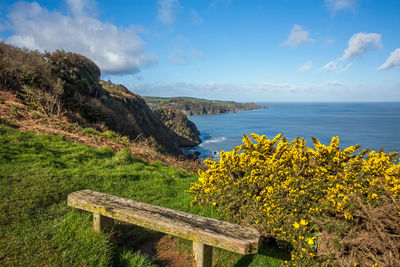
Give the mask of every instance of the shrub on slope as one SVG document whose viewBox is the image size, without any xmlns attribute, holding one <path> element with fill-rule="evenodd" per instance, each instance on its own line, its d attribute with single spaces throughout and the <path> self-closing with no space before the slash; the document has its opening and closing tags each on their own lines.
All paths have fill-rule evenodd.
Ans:
<svg viewBox="0 0 400 267">
<path fill-rule="evenodd" d="M 251 133 L 254 143 L 246 134 L 243 139 L 243 145 L 237 147 L 230 152 L 221 152 L 220 162 L 209 160 L 205 162 L 209 170 L 199 171 L 199 181 L 191 186 L 190 192 L 195 194 L 194 203 L 215 205 L 225 212 L 230 220 L 254 225 L 266 235 L 271 235 L 281 244 L 292 251 L 292 263 L 315 264 L 317 260 L 327 263 L 334 263 L 346 266 L 355 263 L 365 266 L 374 264 L 395 266 L 400 264 L 400 166 L 397 159 L 398 153 L 392 153 L 360 151 L 358 146 L 353 146 L 343 149 L 339 148 L 339 139 L 335 136 L 329 145 L 324 145 L 314 138 L 314 149 L 307 147 L 304 139 L 297 138 L 290 143 L 280 134 L 272 140 Z"/>
<path fill-rule="evenodd" d="M 127 148 L 115 153 L 109 147 L 95 148 L 66 141 L 64 136 L 36 135 L 20 131 L 0 124 L 0 266 L 156 266 L 137 251 L 143 246 L 147 246 L 158 239 L 161 235 L 141 228 L 121 224 L 116 227 L 116 237 L 110 239 L 106 234 L 99 235 L 93 232 L 92 214 L 66 206 L 66 196 L 75 190 L 89 189 L 204 216 L 218 218 L 219 214 L 212 208 L 189 207 L 193 196 L 184 192 L 197 177 L 192 174 L 157 162 L 145 163 L 131 154 Z M 260 254 L 243 256 L 215 248 L 213 256 L 216 265 L 224 267 L 231 266 L 281 266 L 281 258 L 287 258 L 287 254 L 275 248 L 261 248 Z M 179 240 L 173 255 L 183 253 L 184 257 L 188 256 L 188 266 L 191 262 L 192 244 L 189 240 Z M 155 250 L 170 249 L 159 242 Z"/>
<path fill-rule="evenodd" d="M 51 53 L 43 53 L 22 49 L 0 42 L 0 90 L 16 93 L 29 107 L 43 113 L 48 117 L 55 115 L 63 115 L 72 122 L 76 122 L 85 127 L 90 127 L 104 131 L 109 129 L 133 139 L 140 137 L 148 140 L 159 147 L 159 151 L 168 152 L 174 155 L 182 155 L 180 148 L 185 143 L 180 136 L 166 126 L 158 119 L 140 96 L 131 92 L 121 85 L 115 85 L 110 82 L 100 81 L 100 70 L 93 61 L 79 54 L 58 50 Z"/>
</svg>

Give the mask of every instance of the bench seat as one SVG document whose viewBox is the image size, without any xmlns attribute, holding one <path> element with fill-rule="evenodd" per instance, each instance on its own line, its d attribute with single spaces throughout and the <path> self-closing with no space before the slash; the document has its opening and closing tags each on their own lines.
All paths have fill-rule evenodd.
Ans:
<svg viewBox="0 0 400 267">
<path fill-rule="evenodd" d="M 261 235 L 256 229 L 205 217 L 171 209 L 143 203 L 128 199 L 102 193 L 89 190 L 83 190 L 72 193 L 68 195 L 68 205 L 77 208 L 94 213 L 98 220 L 105 216 L 106 217 L 154 230 L 193 241 L 194 245 L 203 244 L 210 247 L 216 247 L 244 255 L 257 253 L 260 245 Z"/>
</svg>

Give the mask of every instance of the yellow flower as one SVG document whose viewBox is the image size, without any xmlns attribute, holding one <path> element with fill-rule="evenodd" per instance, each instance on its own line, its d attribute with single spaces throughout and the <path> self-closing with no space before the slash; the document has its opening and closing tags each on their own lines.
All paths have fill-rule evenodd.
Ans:
<svg viewBox="0 0 400 267">
<path fill-rule="evenodd" d="M 308 225 L 308 222 L 303 219 L 301 219 L 300 224 L 304 226 Z"/>
<path fill-rule="evenodd" d="M 358 146 L 354 146 L 344 149 L 339 148 L 339 137 L 334 137 L 329 145 L 321 144 L 317 139 L 313 140 L 314 148 L 306 146 L 305 139 L 297 138 L 290 142 L 280 135 L 272 139 L 254 134 L 243 137 L 243 144 L 228 152 L 220 152 L 220 161 L 205 160 L 206 170 L 199 170 L 199 181 L 193 184 L 189 191 L 194 194 L 193 204 L 210 203 L 214 205 L 218 204 L 225 212 L 237 212 L 230 209 L 241 203 L 244 197 L 252 199 L 251 203 L 255 202 L 254 208 L 256 213 L 261 212 L 260 216 L 254 219 L 255 224 L 263 222 L 268 233 L 272 227 L 274 238 L 283 239 L 297 245 L 293 257 L 297 260 L 301 257 L 299 253 L 311 255 L 315 255 L 307 251 L 316 244 L 316 238 L 310 238 L 312 230 L 302 209 L 306 208 L 311 216 L 320 216 L 324 214 L 331 214 L 335 217 L 343 217 L 347 220 L 353 220 L 354 211 L 349 208 L 350 196 L 354 195 L 360 197 L 367 196 L 367 203 L 375 202 L 385 195 L 397 199 L 400 195 L 400 165 L 393 155 L 371 151 L 367 156 L 360 152 Z M 242 192 L 243 196 L 238 196 L 232 199 L 231 192 Z M 281 224 L 281 222 L 292 222 L 293 230 L 288 223 Z M 301 249 L 303 244 L 308 250 Z M 248 206 L 244 208 L 253 208 L 253 206 Z"/>
</svg>

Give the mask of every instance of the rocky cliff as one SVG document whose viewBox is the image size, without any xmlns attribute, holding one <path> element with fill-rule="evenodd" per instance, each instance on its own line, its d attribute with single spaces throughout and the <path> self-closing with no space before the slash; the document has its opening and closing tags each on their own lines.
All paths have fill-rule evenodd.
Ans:
<svg viewBox="0 0 400 267">
<path fill-rule="evenodd" d="M 100 81 L 100 70 L 94 62 L 84 56 L 70 52 L 60 51 L 49 53 L 40 53 L 36 51 L 25 50 L 0 42 L 0 89 L 15 93 L 30 107 L 50 116 L 65 116 L 71 121 L 76 122 L 85 127 L 91 127 L 102 130 L 110 129 L 116 131 L 133 139 L 140 138 L 145 138 L 159 145 L 161 150 L 177 155 L 181 154 L 180 146 L 188 145 L 187 141 L 164 124 L 153 112 L 148 106 L 142 97 L 131 92 L 121 85 L 115 85 L 110 82 Z"/>
<path fill-rule="evenodd" d="M 154 110 L 155 115 L 168 127 L 178 134 L 182 138 L 181 142 L 182 146 L 187 146 L 187 147 L 199 145 L 201 143 L 200 134 L 195 124 L 187 118 L 187 116 L 181 111 L 177 109 L 167 108 L 159 108 Z"/>
</svg>

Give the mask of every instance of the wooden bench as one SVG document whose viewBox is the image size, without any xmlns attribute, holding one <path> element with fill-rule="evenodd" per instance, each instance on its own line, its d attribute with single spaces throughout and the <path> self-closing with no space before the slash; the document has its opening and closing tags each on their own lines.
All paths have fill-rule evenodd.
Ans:
<svg viewBox="0 0 400 267">
<path fill-rule="evenodd" d="M 77 208 L 88 211 L 93 212 L 94 226 L 94 230 L 98 232 L 109 230 L 113 223 L 113 219 L 125 222 L 193 241 L 193 247 L 196 264 L 196 266 L 211 266 L 212 258 L 212 247 L 216 247 L 244 255 L 257 253 L 260 245 L 261 235 L 256 229 L 242 226 L 223 221 L 200 216 L 131 200 L 89 190 L 83 190 L 72 193 L 68 195 L 68 205 Z"/>
</svg>

